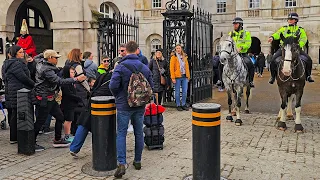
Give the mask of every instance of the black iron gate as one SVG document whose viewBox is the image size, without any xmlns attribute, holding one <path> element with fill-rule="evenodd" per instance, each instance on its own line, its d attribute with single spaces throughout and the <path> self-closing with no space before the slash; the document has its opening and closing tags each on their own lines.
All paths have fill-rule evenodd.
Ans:
<svg viewBox="0 0 320 180">
<path fill-rule="evenodd" d="M 98 58 L 100 63 L 102 55 L 107 55 L 112 59 L 118 56 L 118 49 L 120 44 L 126 43 L 129 41 L 133 40 L 137 42 L 138 44 L 138 26 L 139 22 L 138 18 L 123 14 L 118 13 L 114 13 L 112 18 L 99 18 L 98 23 L 99 21 L 98 38 Z"/>
<path fill-rule="evenodd" d="M 167 11 L 163 14 L 165 18 L 163 22 L 163 33 L 164 41 L 163 39 L 164 52 L 168 60 L 170 59 L 170 55 L 176 44 L 181 44 L 188 55 L 189 64 L 190 66 L 191 80 L 189 83 L 188 96 L 187 101 L 192 104 L 208 98 L 212 98 L 212 63 L 213 41 L 213 27 L 210 14 L 205 12 L 200 9 L 193 8 L 190 12 L 190 5 L 184 0 L 171 0 L 166 5 Z M 173 85 L 171 88 L 167 91 L 165 101 L 168 102 L 174 101 Z"/>
</svg>

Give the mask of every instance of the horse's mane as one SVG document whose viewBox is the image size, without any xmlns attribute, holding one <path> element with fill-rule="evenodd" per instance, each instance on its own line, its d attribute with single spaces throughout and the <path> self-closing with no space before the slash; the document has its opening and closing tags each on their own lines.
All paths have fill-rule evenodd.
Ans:
<svg viewBox="0 0 320 180">
<path fill-rule="evenodd" d="M 220 39 L 220 41 L 233 40 L 231 37 L 232 36 L 227 35 L 223 35 Z"/>
<path fill-rule="evenodd" d="M 285 38 L 284 41 L 284 46 L 288 44 L 298 44 L 297 38 L 296 38 L 292 36 Z"/>
</svg>

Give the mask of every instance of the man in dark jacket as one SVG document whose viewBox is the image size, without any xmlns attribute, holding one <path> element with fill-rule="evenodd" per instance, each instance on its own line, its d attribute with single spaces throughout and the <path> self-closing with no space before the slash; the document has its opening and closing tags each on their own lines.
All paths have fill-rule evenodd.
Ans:
<svg viewBox="0 0 320 180">
<path fill-rule="evenodd" d="M 64 121 L 64 117 L 62 112 L 58 104 L 55 99 L 56 95 L 56 92 L 61 84 L 71 84 L 77 81 L 81 82 L 87 78 L 83 74 L 75 78 L 70 78 L 64 79 L 60 78 L 57 74 L 59 69 L 56 66 L 58 59 L 62 55 L 58 55 L 56 51 L 52 50 L 46 50 L 44 53 L 44 59 L 42 59 L 37 63 L 36 68 L 36 78 L 35 91 L 38 102 L 36 106 L 38 110 L 38 115 L 36 121 L 34 125 L 35 135 L 35 139 L 36 139 L 40 129 L 45 122 L 49 114 L 56 118 L 55 129 L 55 136 L 53 146 L 56 147 L 65 147 L 69 146 L 69 142 L 65 141 L 61 136 L 62 126 Z M 36 151 L 41 151 L 45 148 L 36 144 Z"/>
<path fill-rule="evenodd" d="M 145 108 L 145 106 L 135 107 L 130 107 L 128 103 L 128 86 L 132 72 L 128 68 L 137 70 L 143 74 L 150 84 L 151 87 L 153 88 L 152 74 L 148 67 L 142 63 L 137 55 L 138 50 L 138 46 L 136 42 L 131 41 L 126 44 L 127 56 L 123 58 L 114 70 L 109 86 L 112 93 L 116 97 L 117 120 L 117 157 L 119 164 L 114 176 L 118 178 L 122 177 L 125 173 L 126 157 L 126 136 L 129 122 L 130 118 L 134 128 L 135 141 L 135 156 L 133 164 L 136 170 L 141 170 L 141 158 L 144 145 L 143 128 L 143 119 Z"/>
</svg>

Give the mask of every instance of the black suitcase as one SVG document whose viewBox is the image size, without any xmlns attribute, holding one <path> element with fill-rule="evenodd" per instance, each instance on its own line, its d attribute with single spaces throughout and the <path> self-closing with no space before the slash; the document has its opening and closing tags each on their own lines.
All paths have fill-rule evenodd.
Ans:
<svg viewBox="0 0 320 180">
<path fill-rule="evenodd" d="M 164 134 L 164 128 L 162 124 L 163 120 L 163 115 L 159 113 L 158 112 L 158 106 L 156 103 L 157 113 L 156 115 L 152 115 L 152 109 L 150 109 L 150 115 L 145 115 L 144 120 L 144 124 L 146 125 L 144 128 L 144 132 L 145 136 L 144 137 L 144 141 L 148 149 L 148 150 L 159 149 L 163 150 Z M 155 96 L 156 98 L 158 97 L 156 96 Z M 152 107 L 151 105 L 150 108 Z"/>
</svg>

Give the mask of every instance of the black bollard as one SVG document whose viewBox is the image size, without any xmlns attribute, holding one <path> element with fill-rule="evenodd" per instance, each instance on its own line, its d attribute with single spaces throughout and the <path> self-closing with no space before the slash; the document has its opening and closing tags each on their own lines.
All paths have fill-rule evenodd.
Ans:
<svg viewBox="0 0 320 180">
<path fill-rule="evenodd" d="M 193 148 L 193 180 L 220 180 L 220 117 L 221 115 L 220 110 L 221 106 L 219 104 L 211 103 L 199 103 L 192 106 L 192 126 Z"/>
<path fill-rule="evenodd" d="M 113 170 L 117 168 L 116 147 L 116 112 L 115 101 L 114 97 L 110 96 L 100 96 L 96 97 L 91 97 L 91 112 L 92 118 L 91 122 L 92 136 L 93 168 L 96 171 L 109 171 Z"/>
<path fill-rule="evenodd" d="M 18 153 L 26 155 L 31 155 L 35 153 L 35 149 L 34 118 L 34 108 L 32 103 L 31 92 L 30 90 L 23 88 L 23 89 L 17 91 L 17 129 L 18 133 L 17 137 L 18 143 Z"/>
</svg>

